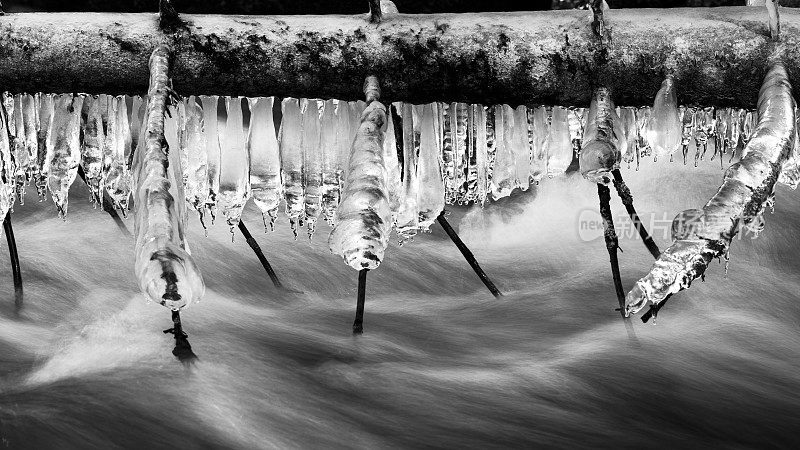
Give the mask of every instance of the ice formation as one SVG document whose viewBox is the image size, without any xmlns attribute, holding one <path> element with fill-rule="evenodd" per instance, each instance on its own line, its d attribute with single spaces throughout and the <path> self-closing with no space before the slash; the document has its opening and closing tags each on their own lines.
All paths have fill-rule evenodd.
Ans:
<svg viewBox="0 0 800 450">
<path fill-rule="evenodd" d="M 305 209 L 304 204 L 302 132 L 303 119 L 300 105 L 297 99 L 291 98 L 283 99 L 282 108 L 283 117 L 279 135 L 282 177 L 284 185 L 284 191 L 286 203 L 285 212 L 289 218 L 291 227 L 296 239 L 298 228 L 303 225 Z"/>
<path fill-rule="evenodd" d="M 513 122 L 512 143 L 514 155 L 515 177 L 515 185 L 523 191 L 528 189 L 530 185 L 531 149 L 529 143 L 529 137 L 527 107 L 523 105 L 519 105 L 513 112 Z"/>
<path fill-rule="evenodd" d="M 204 120 L 202 108 L 196 97 L 192 96 L 184 101 L 184 131 L 183 140 L 185 144 L 181 146 L 182 158 L 186 160 L 183 174 L 186 200 L 199 214 L 201 225 L 206 228 L 204 216 L 208 194 L 208 172 L 206 146 L 206 136 L 203 130 L 204 126 Z M 132 126 L 132 135 L 138 134 L 139 128 L 135 132 Z M 134 112 L 139 108 L 134 107 Z"/>
<path fill-rule="evenodd" d="M 396 136 L 394 126 L 393 114 L 387 110 L 387 123 L 383 146 L 383 159 L 387 174 L 386 184 L 390 207 L 392 214 L 392 224 L 395 225 L 400 206 L 402 201 L 403 189 L 401 174 L 400 162 L 398 156 L 398 149 Z"/>
<path fill-rule="evenodd" d="M 425 104 L 423 110 L 421 128 L 419 155 L 417 166 L 417 176 L 421 187 L 417 193 L 417 207 L 419 215 L 418 226 L 422 231 L 429 231 L 430 227 L 445 207 L 445 192 L 442 168 L 440 147 L 436 142 L 436 129 L 434 115 L 436 114 L 433 104 Z"/>
<path fill-rule="evenodd" d="M 221 161 L 219 175 L 219 189 L 217 199 L 217 207 L 225 217 L 232 235 L 234 235 L 234 229 L 239 223 L 243 209 L 250 196 L 249 173 L 249 159 L 246 146 L 245 134 L 247 129 L 243 116 L 243 97 L 228 97 L 226 106 L 227 118 L 221 141 Z"/>
<path fill-rule="evenodd" d="M 328 224 L 332 225 L 335 215 L 335 211 L 338 205 L 340 196 L 339 146 L 339 135 L 337 109 L 340 102 L 331 99 L 324 102 L 320 128 L 320 148 L 322 161 L 321 165 L 322 175 L 322 215 Z"/>
<path fill-rule="evenodd" d="M 619 147 L 622 139 L 618 116 L 609 91 L 605 88 L 598 88 L 595 92 L 588 113 L 588 119 L 584 132 L 581 150 L 579 156 L 579 164 L 581 173 L 588 181 L 605 185 L 609 184 L 612 179 L 611 171 L 619 168 L 620 154 Z"/>
<path fill-rule="evenodd" d="M 532 155 L 530 167 L 530 175 L 532 179 L 538 183 L 547 173 L 548 160 L 547 145 L 546 146 L 549 133 L 549 127 L 547 119 L 547 109 L 540 105 L 539 107 L 528 109 L 531 139 L 530 143 Z"/>
<path fill-rule="evenodd" d="M 47 157 L 44 170 L 47 175 L 47 185 L 51 196 L 58 210 L 59 216 L 65 220 L 68 208 L 68 195 L 69 189 L 76 177 L 81 154 L 80 149 L 80 119 L 83 97 L 64 94 L 57 97 L 54 104 L 54 110 L 52 123 L 47 142 Z"/>
<path fill-rule="evenodd" d="M 250 183 L 252 195 L 254 202 L 261 212 L 266 227 L 268 223 L 270 228 L 274 230 L 274 223 L 277 217 L 278 208 L 283 195 L 283 184 L 281 178 L 281 170 L 279 148 L 273 118 L 273 111 L 274 97 L 255 99 L 251 99 L 251 117 L 248 138 L 250 169 Z"/>
<path fill-rule="evenodd" d="M 82 109 L 83 137 L 81 148 L 81 164 L 93 201 L 102 202 L 102 173 L 105 139 L 105 132 L 103 123 L 101 109 L 106 105 L 102 105 L 98 96 L 87 96 L 84 100 Z"/>
<path fill-rule="evenodd" d="M 402 201 L 399 208 L 396 220 L 396 230 L 400 244 L 412 238 L 417 232 L 419 218 L 417 204 L 417 195 L 419 188 L 419 184 L 417 176 L 417 157 L 415 145 L 413 121 L 413 106 L 404 102 L 401 107 L 403 150 L 403 190 Z"/>
<path fill-rule="evenodd" d="M 378 268 L 388 244 L 391 222 L 391 212 L 386 191 L 386 172 L 383 160 L 383 136 L 386 123 L 386 107 L 378 101 L 380 93 L 376 77 L 368 77 L 363 88 L 367 99 L 367 105 L 361 116 L 361 122 L 353 143 L 342 199 L 336 214 L 336 224 L 329 238 L 329 247 L 334 254 L 340 255 L 349 266 L 357 270 Z"/>
<path fill-rule="evenodd" d="M 160 45 L 153 53 L 150 59 L 150 76 L 145 141 L 134 159 L 134 174 L 137 190 L 134 205 L 135 269 L 140 288 L 154 301 L 172 310 L 178 310 L 199 300 L 204 293 L 205 288 L 202 277 L 189 252 L 184 233 L 184 225 L 179 207 L 183 204 L 182 177 L 176 175 L 180 168 L 177 151 L 171 152 L 164 140 L 164 126 L 168 87 L 168 50 Z"/>
<path fill-rule="evenodd" d="M 661 87 L 656 96 L 647 126 L 646 137 L 653 151 L 654 159 L 665 158 L 672 155 L 681 145 L 681 135 L 682 125 L 679 115 L 676 92 L 673 78 L 669 75 L 662 83 Z"/>
<path fill-rule="evenodd" d="M 120 209 L 124 214 L 128 208 L 128 204 L 132 191 L 132 175 L 128 166 L 128 162 L 132 142 L 130 134 L 130 126 L 128 122 L 127 109 L 124 97 L 115 97 L 107 96 L 107 130 L 104 148 L 104 156 L 102 174 L 102 184 L 114 203 L 115 207 Z"/>
<path fill-rule="evenodd" d="M 733 238 L 739 231 L 739 225 L 749 226 L 758 221 L 766 204 L 771 201 L 780 170 L 796 142 L 796 106 L 785 68 L 781 63 L 775 63 L 770 69 L 761 87 L 758 103 L 758 122 L 741 160 L 727 169 L 722 186 L 702 209 L 702 229 L 691 233 L 678 233 L 676 241 L 664 251 L 646 276 L 640 279 L 627 295 L 625 303 L 625 314 L 629 315 L 637 312 L 649 304 L 657 305 L 670 295 L 688 287 L 694 279 L 702 275 L 712 259 L 726 255 Z M 683 224 L 675 224 L 672 229 L 685 230 Z"/>
<path fill-rule="evenodd" d="M 304 213 L 309 240 L 313 237 L 316 222 L 321 212 L 323 191 L 322 168 L 322 152 L 320 134 L 320 100 L 304 100 L 304 107 L 302 131 L 303 166 L 303 178 L 305 209 Z"/>
<path fill-rule="evenodd" d="M 220 147 L 218 115 L 219 96 L 200 96 L 203 113 L 204 133 L 206 148 L 206 155 L 208 182 L 208 194 L 206 197 L 206 210 L 211 217 L 212 224 L 215 219 L 217 197 L 219 190 L 220 177 L 221 151 Z"/>
<path fill-rule="evenodd" d="M 552 115 L 547 143 L 548 161 L 548 177 L 552 177 L 563 174 L 567 169 L 571 163 L 573 158 L 573 149 L 569 123 L 569 109 L 559 106 L 552 107 Z"/>
</svg>

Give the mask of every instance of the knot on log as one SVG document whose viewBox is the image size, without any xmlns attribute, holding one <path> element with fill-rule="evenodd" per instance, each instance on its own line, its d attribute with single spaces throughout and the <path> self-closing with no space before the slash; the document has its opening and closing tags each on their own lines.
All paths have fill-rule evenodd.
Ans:
<svg viewBox="0 0 800 450">
<path fill-rule="evenodd" d="M 177 12 L 173 6 L 170 0 L 159 0 L 159 28 L 165 32 L 173 32 L 185 26 L 184 22 L 180 18 Z"/>
</svg>

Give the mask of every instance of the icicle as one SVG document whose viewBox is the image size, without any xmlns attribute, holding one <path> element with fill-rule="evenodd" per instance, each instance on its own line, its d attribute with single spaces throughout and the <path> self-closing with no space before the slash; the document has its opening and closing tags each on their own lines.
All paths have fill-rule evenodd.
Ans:
<svg viewBox="0 0 800 450">
<path fill-rule="evenodd" d="M 475 133 L 476 125 L 476 105 L 468 105 L 467 116 L 467 131 L 466 162 L 466 174 L 465 191 L 460 201 L 462 205 L 475 201 L 478 180 L 476 154 L 476 137 Z M 424 183 L 420 186 L 424 189 Z"/>
<path fill-rule="evenodd" d="M 27 94 L 21 95 L 22 117 L 24 125 L 25 141 L 25 146 L 27 154 L 28 167 L 26 169 L 26 184 L 30 179 L 34 179 L 38 173 L 37 159 L 38 147 L 37 124 L 39 120 L 38 113 L 34 96 Z"/>
<path fill-rule="evenodd" d="M 298 100 L 293 98 L 284 98 L 282 105 L 283 117 L 279 133 L 280 150 L 286 207 L 285 213 L 289 218 L 292 231 L 296 239 L 298 227 L 303 225 L 304 203 L 303 181 L 302 114 Z"/>
<path fill-rule="evenodd" d="M 200 96 L 203 113 L 204 135 L 206 146 L 206 154 L 208 181 L 208 193 L 205 208 L 211 217 L 211 223 L 214 223 L 216 212 L 217 197 L 219 192 L 219 173 L 221 160 L 220 139 L 219 141 L 220 132 L 218 122 L 218 110 L 219 96 Z"/>
<path fill-rule="evenodd" d="M 322 154 L 322 213 L 325 220 L 329 225 L 333 225 L 336 209 L 338 205 L 340 196 L 340 174 L 338 168 L 339 153 L 338 146 L 338 132 L 337 128 L 338 120 L 336 111 L 337 107 L 337 101 L 332 99 L 324 102 L 321 124 L 320 146 Z"/>
<path fill-rule="evenodd" d="M 588 113 L 588 120 L 584 132 L 579 160 L 580 170 L 584 178 L 593 183 L 608 185 L 612 179 L 611 172 L 619 168 L 620 154 L 619 147 L 621 135 L 618 117 L 609 91 L 605 88 L 598 88 L 594 95 Z"/>
<path fill-rule="evenodd" d="M 751 136 L 757 125 L 757 113 L 754 111 L 748 111 L 744 113 L 741 137 L 744 146 L 748 143 Z M 741 156 L 744 157 L 744 155 Z"/>
<path fill-rule="evenodd" d="M 654 160 L 672 155 L 681 144 L 681 136 L 682 124 L 678 112 L 677 97 L 672 77 L 668 76 L 663 82 L 660 89 L 656 95 L 650 119 L 647 126 L 647 139 L 653 150 Z"/>
<path fill-rule="evenodd" d="M 452 113 L 450 126 L 451 130 L 455 130 L 453 146 L 455 177 L 455 191 L 454 202 L 463 202 L 466 193 L 469 147 L 468 122 L 470 109 L 468 105 L 464 103 L 452 103 L 450 110 Z"/>
<path fill-rule="evenodd" d="M 221 141 L 221 162 L 219 174 L 219 191 L 217 199 L 217 205 L 225 217 L 233 239 L 235 229 L 239 222 L 245 205 L 250 196 L 249 175 L 249 162 L 245 139 L 245 131 L 246 127 L 243 116 L 243 106 L 241 97 L 227 97 L 226 102 L 227 119 Z"/>
<path fill-rule="evenodd" d="M 348 265 L 356 270 L 377 268 L 382 260 L 388 243 L 391 226 L 391 215 L 385 185 L 385 169 L 383 163 L 383 130 L 386 124 L 386 107 L 378 101 L 379 89 L 375 77 L 368 77 L 364 89 L 369 104 L 362 114 L 359 128 L 353 143 L 347 177 L 341 203 L 336 213 L 336 225 L 329 238 L 329 246 L 332 252 L 341 256 Z M 444 195 L 442 186 L 442 201 Z"/>
<path fill-rule="evenodd" d="M 445 207 L 445 195 L 444 184 L 439 147 L 436 143 L 437 134 L 434 115 L 436 114 L 433 104 L 425 104 L 423 110 L 421 128 L 419 160 L 417 166 L 417 175 L 419 182 L 419 188 L 417 198 L 417 205 L 419 213 L 419 228 L 428 232 L 430 227 Z"/>
<path fill-rule="evenodd" d="M 488 188 L 488 172 L 487 139 L 486 131 L 487 127 L 486 108 L 481 105 L 476 105 L 475 116 L 475 127 L 474 131 L 475 141 L 475 154 L 476 176 L 477 180 L 474 201 L 478 202 L 483 206 L 486 200 Z"/>
<path fill-rule="evenodd" d="M 152 300 L 174 311 L 198 301 L 203 295 L 205 288 L 201 275 L 191 256 L 185 237 L 182 211 L 184 194 L 181 190 L 182 185 L 177 150 L 171 155 L 164 136 L 165 106 L 169 81 L 167 77 L 168 56 L 164 47 L 158 47 L 150 58 L 150 80 L 145 139 L 139 141 L 139 150 L 136 154 L 132 166 L 137 190 L 134 204 L 135 268 L 140 288 Z"/>
<path fill-rule="evenodd" d="M 730 155 L 729 162 L 731 162 L 737 154 L 740 142 L 742 126 L 742 122 L 740 114 L 744 110 L 732 109 L 730 111 L 730 123 L 728 129 L 728 134 L 725 142 L 730 150 Z"/>
<path fill-rule="evenodd" d="M 48 188 L 61 218 L 65 220 L 68 208 L 68 193 L 71 185 L 75 179 L 80 161 L 80 116 L 83 98 L 68 94 L 58 96 L 55 103 L 52 126 L 47 143 L 47 160 Z"/>
<path fill-rule="evenodd" d="M 132 96 L 130 99 L 130 106 L 128 113 L 130 127 L 131 147 L 134 151 L 138 148 L 138 141 L 142 133 L 142 129 L 144 117 L 146 110 L 146 101 L 140 96 Z M 131 161 L 129 157 L 129 166 Z M 198 106 L 198 110 L 200 113 L 200 109 Z"/>
<path fill-rule="evenodd" d="M 83 139 L 81 149 L 81 164 L 88 184 L 92 202 L 97 202 L 102 204 L 102 188 L 101 188 L 105 137 L 101 112 L 101 104 L 97 96 L 87 96 L 84 100 L 82 109 Z"/>
<path fill-rule="evenodd" d="M 351 145 L 353 141 L 353 137 L 352 133 L 350 108 L 347 102 L 339 101 L 337 108 L 337 136 L 336 145 L 338 156 L 338 162 L 337 169 L 339 177 L 338 185 L 341 192 L 344 187 L 344 179 L 347 169 L 349 161 Z"/>
<path fill-rule="evenodd" d="M 540 107 L 528 109 L 528 119 L 530 126 L 532 155 L 530 172 L 532 179 L 538 183 L 547 172 L 548 159 L 547 148 L 547 142 L 549 131 L 549 127 L 547 121 L 547 111 L 545 107 L 541 106 Z"/>
<path fill-rule="evenodd" d="M 740 163 L 732 165 L 725 173 L 723 184 L 703 208 L 704 223 L 695 239 L 679 239 L 661 254 L 647 275 L 639 280 L 625 299 L 625 316 L 637 312 L 649 304 L 657 305 L 670 295 L 688 287 L 692 281 L 704 273 L 710 261 L 727 253 L 733 238 L 737 234 L 739 225 L 747 225 L 753 218 L 752 212 L 760 212 L 772 191 L 780 169 L 794 144 L 796 129 L 794 113 L 796 108 L 787 74 L 782 64 L 776 63 L 770 68 L 759 93 L 759 121 Z"/>
<path fill-rule="evenodd" d="M 639 137 L 636 148 L 637 152 L 636 161 L 636 169 L 638 170 L 641 160 L 652 154 L 652 147 L 647 136 L 649 122 L 650 124 L 651 110 L 650 106 L 637 109 L 636 113 L 637 125 L 639 132 Z"/>
<path fill-rule="evenodd" d="M 716 109 L 716 122 L 715 137 L 716 150 L 714 156 L 711 157 L 712 161 L 717 154 L 720 158 L 720 162 L 722 162 L 722 156 L 726 154 L 728 150 L 728 141 L 727 137 L 730 124 L 730 109 Z"/>
<path fill-rule="evenodd" d="M 687 162 L 687 157 L 690 144 L 692 139 L 695 135 L 695 117 L 696 119 L 695 109 L 691 107 L 681 107 L 681 120 L 682 126 L 681 137 L 682 153 L 684 166 Z M 699 148 L 699 144 L 695 145 Z"/>
<path fill-rule="evenodd" d="M 392 214 L 392 226 L 395 226 L 403 194 L 400 163 L 398 156 L 397 140 L 395 134 L 394 123 L 391 111 L 387 111 L 387 119 L 386 130 L 384 134 L 383 153 L 384 164 L 387 174 L 386 184 L 390 207 Z"/>
<path fill-rule="evenodd" d="M 417 197 L 419 186 L 417 175 L 417 155 L 415 149 L 413 119 L 413 105 L 402 102 L 401 113 L 403 136 L 403 195 L 396 222 L 396 231 L 401 245 L 417 234 L 419 217 L 417 205 Z"/>
<path fill-rule="evenodd" d="M 123 214 L 126 214 L 132 191 L 132 174 L 128 168 L 127 163 L 131 147 L 130 127 L 127 116 L 127 109 L 124 97 L 120 96 L 115 98 L 108 96 L 108 126 L 109 130 L 106 136 L 103 170 L 103 185 L 114 203 L 115 208 L 119 208 Z"/>
<path fill-rule="evenodd" d="M 496 200 L 510 195 L 516 185 L 515 157 L 511 140 L 513 137 L 513 109 L 506 105 L 497 105 L 495 108 L 495 159 L 492 173 L 491 188 L 492 198 Z"/>
<path fill-rule="evenodd" d="M 552 178 L 564 173 L 571 163 L 573 158 L 573 146 L 570 133 L 569 120 L 570 111 L 563 107 L 555 105 L 552 109 L 552 115 L 550 129 L 547 142 L 548 162 L 548 177 Z"/>
<path fill-rule="evenodd" d="M 529 143 L 529 135 L 527 109 L 525 105 L 519 105 L 513 112 L 514 121 L 512 139 L 513 145 L 516 186 L 525 191 L 529 188 L 530 184 L 531 150 Z"/>
<path fill-rule="evenodd" d="M 630 168 L 630 163 L 634 161 L 637 153 L 636 149 L 638 138 L 638 129 L 636 125 L 636 121 L 635 108 L 625 107 L 620 108 L 620 122 L 623 132 L 624 138 L 624 142 L 621 147 L 621 159 L 627 163 L 627 167 Z"/>
<path fill-rule="evenodd" d="M 26 141 L 25 123 L 22 114 L 22 95 L 16 95 L 12 97 L 12 108 L 8 111 L 9 119 L 9 130 L 12 140 L 12 156 L 14 160 L 16 195 L 20 205 L 24 205 L 25 188 L 27 184 L 28 168 L 30 164 Z"/>
<path fill-rule="evenodd" d="M 11 142 L 8 131 L 8 117 L 6 113 L 5 105 L 0 105 L 0 219 L 4 220 L 6 216 L 13 206 L 14 198 L 14 176 L 13 163 L 11 153 Z"/>
<path fill-rule="evenodd" d="M 582 144 L 582 139 L 588 114 L 585 108 L 569 108 L 568 116 L 569 131 L 574 155 L 579 154 Z"/>
<path fill-rule="evenodd" d="M 454 142 L 455 135 L 454 120 L 453 113 L 455 112 L 450 104 L 442 104 L 443 138 L 442 144 L 443 150 L 443 162 L 445 182 L 446 200 L 447 204 L 455 204 L 457 200 L 456 169 Z"/>
<path fill-rule="evenodd" d="M 44 169 L 47 161 L 47 139 L 52 121 L 54 106 L 54 96 L 51 94 L 42 94 L 40 98 L 39 123 L 39 129 L 37 135 L 37 156 L 36 161 L 38 175 L 35 182 L 40 202 L 46 200 L 47 184 L 47 174 Z"/>
<path fill-rule="evenodd" d="M 303 116 L 303 138 L 302 142 L 303 154 L 303 175 L 305 198 L 305 217 L 309 240 L 313 235 L 317 219 L 320 215 L 323 189 L 322 182 L 322 151 L 320 137 L 320 100 L 303 100 L 305 104 Z"/>
<path fill-rule="evenodd" d="M 253 199 L 262 214 L 265 226 L 269 223 L 270 229 L 274 231 L 274 223 L 277 217 L 278 208 L 283 195 L 283 184 L 281 178 L 281 169 L 279 148 L 273 120 L 273 113 L 274 97 L 260 97 L 255 99 L 250 99 L 251 120 L 248 138 L 250 170 L 250 182 Z"/>
<path fill-rule="evenodd" d="M 694 114 L 694 124 L 695 122 L 694 136 L 696 147 L 694 162 L 694 166 L 698 167 L 698 161 L 703 158 L 706 152 L 709 135 L 707 134 L 709 117 L 705 110 L 701 109 L 697 109 Z"/>
<path fill-rule="evenodd" d="M 486 114 L 486 132 L 487 154 L 487 198 L 491 190 L 491 182 L 493 175 L 493 169 L 496 153 L 495 113 L 495 107 L 490 106 L 485 108 Z"/>
<path fill-rule="evenodd" d="M 202 228 L 206 230 L 204 215 L 209 191 L 208 184 L 207 148 L 206 137 L 203 131 L 204 125 L 203 111 L 195 96 L 190 96 L 185 102 L 185 122 L 184 131 L 185 135 L 186 169 L 183 175 L 185 179 L 185 200 L 198 212 Z M 135 100 L 133 111 L 137 110 Z"/>
</svg>

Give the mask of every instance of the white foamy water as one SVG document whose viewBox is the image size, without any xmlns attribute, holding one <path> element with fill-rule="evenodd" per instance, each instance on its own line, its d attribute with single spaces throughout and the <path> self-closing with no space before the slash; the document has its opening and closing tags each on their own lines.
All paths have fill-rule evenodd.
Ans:
<svg viewBox="0 0 800 450">
<path fill-rule="evenodd" d="M 706 280 L 677 295 L 661 310 L 656 327 L 633 319 L 638 344 L 630 341 L 618 313 L 603 239 L 585 241 L 577 220 L 597 208 L 596 188 L 575 174 L 565 179 L 544 180 L 541 187 L 480 209 L 453 209 L 450 219 L 505 296 L 494 300 L 438 226 L 400 248 L 392 242 L 382 266 L 368 275 L 364 336 L 351 336 L 357 274 L 326 248 L 327 226 L 320 221 L 314 241 L 294 240 L 286 218 L 281 215 L 274 233 L 263 234 L 260 212 L 249 203 L 243 217 L 284 283 L 302 294 L 277 292 L 240 234 L 232 244 L 227 226 L 219 218 L 206 239 L 195 217 L 189 222 L 192 251 L 208 285 L 207 297 L 181 314 L 198 361 L 187 368 L 173 358 L 169 311 L 144 299 L 134 281 L 132 239 L 123 237 L 107 215 L 91 208 L 80 180 L 72 188 L 68 222 L 58 219 L 52 202 L 36 203 L 29 190 L 27 205 L 17 207 L 13 217 L 25 284 L 25 307 L 15 313 L 12 280 L 5 244 L 0 252 L 0 436 L 0 448 L 242 448 L 517 447 L 790 447 L 800 426 L 800 279 L 800 194 L 779 186 L 775 211 L 758 240 L 735 240 L 727 279 L 722 265 L 712 265 Z M 663 161 L 643 163 L 641 171 L 624 170 L 641 216 L 667 219 L 654 233 L 658 246 L 667 247 L 663 228 L 682 209 L 701 207 L 720 185 L 722 173 L 715 161 L 696 168 Z M 623 283 L 629 287 L 649 269 L 653 259 L 640 242 L 623 238 L 620 258 Z M 614 215 L 622 217 L 625 211 L 614 196 Z"/>
</svg>

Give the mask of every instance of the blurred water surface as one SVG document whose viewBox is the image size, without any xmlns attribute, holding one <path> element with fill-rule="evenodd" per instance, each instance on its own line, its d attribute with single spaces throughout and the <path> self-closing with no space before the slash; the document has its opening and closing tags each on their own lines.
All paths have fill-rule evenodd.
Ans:
<svg viewBox="0 0 800 450">
<path fill-rule="evenodd" d="M 244 218 L 285 284 L 303 293 L 289 295 L 276 291 L 240 235 L 233 244 L 226 225 L 218 222 L 205 238 L 195 217 L 191 217 L 190 242 L 209 289 L 204 300 L 181 315 L 199 361 L 187 369 L 172 357 L 172 337 L 161 332 L 171 325 L 167 309 L 146 302 L 133 279 L 132 240 L 123 237 L 107 215 L 91 208 L 80 180 L 73 187 L 68 221 L 57 219 L 52 202 L 38 204 L 31 193 L 13 215 L 25 286 L 25 307 L 15 313 L 10 268 L 4 243 L 0 268 L 0 448 L 192 448 L 565 447 L 790 447 L 800 434 L 800 305 L 800 194 L 779 186 L 775 214 L 767 214 L 767 227 L 758 239 L 735 240 L 727 279 L 722 265 L 713 264 L 705 281 L 674 297 L 659 315 L 656 327 L 633 319 L 638 345 L 630 340 L 618 315 L 604 242 L 579 233 L 579 219 L 597 208 L 596 188 L 577 176 L 545 181 L 540 188 L 484 208 L 455 208 L 449 218 L 506 297 L 493 299 L 439 227 L 400 248 L 393 243 L 381 268 L 369 273 L 364 336 L 351 337 L 357 274 L 327 250 L 328 227 L 321 222 L 313 241 L 294 240 L 283 216 L 275 233 L 261 234 L 261 219 L 251 203 Z M 722 172 L 715 161 L 696 169 L 677 163 L 648 163 L 640 171 L 624 170 L 642 217 L 671 220 L 682 209 L 702 206 L 720 185 Z M 648 270 L 653 260 L 638 240 L 622 239 L 622 280 L 628 288 Z M 664 249 L 668 235 L 656 228 L 656 241 Z M 616 216 L 625 214 L 617 198 L 611 199 Z"/>
</svg>

